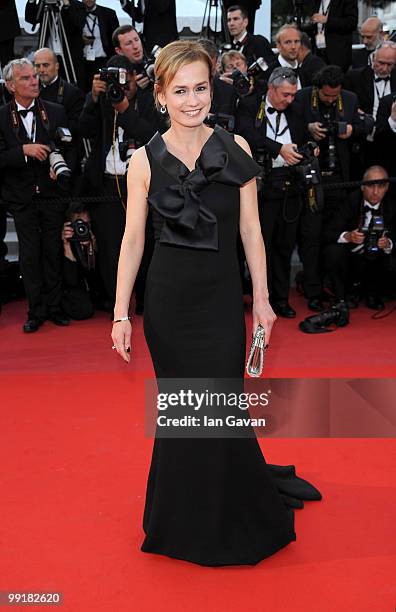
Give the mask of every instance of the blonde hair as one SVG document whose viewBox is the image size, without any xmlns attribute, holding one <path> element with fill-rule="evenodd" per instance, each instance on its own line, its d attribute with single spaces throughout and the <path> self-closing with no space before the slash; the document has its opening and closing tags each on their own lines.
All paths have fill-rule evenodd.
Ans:
<svg viewBox="0 0 396 612">
<path fill-rule="evenodd" d="M 170 43 L 162 49 L 156 59 L 154 68 L 155 74 L 155 82 L 154 95 L 157 108 L 161 106 L 158 99 L 158 92 L 163 92 L 169 84 L 174 78 L 179 69 L 194 62 L 201 61 L 208 67 L 209 79 L 210 85 L 212 82 L 212 62 L 209 55 L 200 43 L 193 41 L 178 40 Z"/>
<path fill-rule="evenodd" d="M 226 70 L 226 66 L 227 62 L 232 61 L 236 59 L 239 59 L 247 63 L 246 57 L 240 52 L 236 50 L 233 50 L 226 52 L 221 55 L 221 67 L 223 72 L 227 71 Z"/>
</svg>

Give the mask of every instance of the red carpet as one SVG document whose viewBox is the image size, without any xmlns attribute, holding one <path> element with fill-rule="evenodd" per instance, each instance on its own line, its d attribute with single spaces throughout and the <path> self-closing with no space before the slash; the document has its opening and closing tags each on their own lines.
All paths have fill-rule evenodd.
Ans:
<svg viewBox="0 0 396 612">
<path fill-rule="evenodd" d="M 73 612 L 118 612 L 163 610 L 205 612 L 261 611 L 344 612 L 391 612 L 395 605 L 396 532 L 394 514 L 396 471 L 396 445 L 393 439 L 270 439 L 260 440 L 268 462 L 297 465 L 298 474 L 316 484 L 323 494 L 322 503 L 308 504 L 296 514 L 297 541 L 255 567 L 207 568 L 139 552 L 143 536 L 141 522 L 152 441 L 144 437 L 143 380 L 152 373 L 139 317 L 134 325 L 133 364 L 126 366 L 111 352 L 110 323 L 105 315 L 61 329 L 47 322 L 39 332 L 30 336 L 21 333 L 25 304 L 7 304 L 0 319 L 1 347 L 0 381 L 2 393 L 0 462 L 1 468 L 0 591 L 63 592 L 63 610 Z M 297 330 L 296 321 L 279 321 L 273 335 L 266 374 L 278 377 L 382 377 L 395 375 L 396 312 L 381 321 L 370 320 L 371 312 L 362 307 L 352 313 L 352 325 L 329 335 L 307 336 Z M 308 314 L 296 298 L 300 319 Z"/>
</svg>

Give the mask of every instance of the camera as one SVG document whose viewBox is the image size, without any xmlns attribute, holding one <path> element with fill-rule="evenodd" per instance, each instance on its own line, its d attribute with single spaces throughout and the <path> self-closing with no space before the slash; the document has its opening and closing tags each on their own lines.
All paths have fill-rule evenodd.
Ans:
<svg viewBox="0 0 396 612">
<path fill-rule="evenodd" d="M 154 67 L 156 58 L 162 49 L 162 47 L 155 45 L 152 50 L 150 55 L 141 63 L 136 65 L 135 70 L 137 74 L 145 76 L 143 77 L 148 77 L 150 81 L 154 83 L 155 79 L 154 71 Z"/>
<path fill-rule="evenodd" d="M 373 116 L 369 114 L 365 113 L 359 113 L 359 117 L 364 129 L 364 133 L 367 135 L 371 134 L 374 128 L 375 124 L 375 120 Z"/>
<path fill-rule="evenodd" d="M 68 128 L 61 127 L 57 128 L 55 140 L 50 142 L 49 144 L 51 151 L 48 158 L 50 167 L 56 175 L 58 184 L 61 189 L 68 191 L 70 187 L 70 181 L 72 173 L 65 160 L 61 152 L 62 143 L 63 144 L 72 142 L 72 136 L 70 131 Z"/>
<path fill-rule="evenodd" d="M 309 316 L 298 324 L 300 331 L 311 334 L 331 332 L 330 326 L 343 327 L 349 323 L 349 309 L 346 303 L 341 301 L 332 306 L 331 308 L 318 314 Z"/>
<path fill-rule="evenodd" d="M 317 148 L 317 144 L 311 141 L 309 141 L 302 146 L 296 149 L 296 152 L 300 154 L 303 158 L 299 163 L 292 166 L 293 170 L 296 172 L 298 177 L 307 185 L 318 185 L 320 182 L 321 175 L 318 161 L 314 154 L 315 149 Z"/>
<path fill-rule="evenodd" d="M 89 223 L 81 219 L 78 218 L 71 222 L 70 221 L 70 226 L 73 230 L 73 236 L 69 239 L 71 243 L 72 242 L 86 242 L 91 240 L 91 236 L 90 227 Z"/>
<path fill-rule="evenodd" d="M 231 78 L 233 82 L 233 86 L 239 96 L 243 97 L 249 94 L 250 88 L 253 83 L 253 79 L 268 69 L 268 65 L 262 57 L 259 57 L 254 63 L 249 66 L 246 73 L 241 72 L 239 69 L 235 69 L 231 74 Z"/>
<path fill-rule="evenodd" d="M 385 235 L 386 230 L 384 223 L 384 219 L 382 215 L 374 215 L 373 213 L 368 227 L 363 227 L 359 230 L 365 234 L 364 245 L 364 255 L 368 258 L 373 259 L 379 255 L 380 251 L 377 243 L 380 238 Z"/>
<path fill-rule="evenodd" d="M 121 103 L 124 98 L 127 85 L 127 71 L 125 68 L 117 67 L 108 67 L 99 69 L 100 80 L 106 82 L 107 88 L 106 94 L 109 101 L 113 104 Z"/>
<path fill-rule="evenodd" d="M 209 113 L 204 121 L 209 127 L 214 128 L 216 124 L 220 126 L 224 129 L 229 132 L 233 132 L 235 127 L 235 116 L 222 113 Z"/>
<path fill-rule="evenodd" d="M 328 120 L 324 126 L 327 130 L 329 135 L 334 136 L 332 137 L 343 135 L 347 133 L 347 122 L 331 120 Z"/>
</svg>

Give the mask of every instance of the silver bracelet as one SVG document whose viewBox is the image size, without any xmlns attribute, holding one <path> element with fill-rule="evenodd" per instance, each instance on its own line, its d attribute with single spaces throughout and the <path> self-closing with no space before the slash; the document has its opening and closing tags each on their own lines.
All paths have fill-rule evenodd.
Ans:
<svg viewBox="0 0 396 612">
<path fill-rule="evenodd" d="M 125 316 L 127 317 L 122 317 L 118 319 L 111 321 L 114 323 L 122 322 L 123 321 L 127 321 L 131 319 L 131 317 L 129 316 Z"/>
</svg>

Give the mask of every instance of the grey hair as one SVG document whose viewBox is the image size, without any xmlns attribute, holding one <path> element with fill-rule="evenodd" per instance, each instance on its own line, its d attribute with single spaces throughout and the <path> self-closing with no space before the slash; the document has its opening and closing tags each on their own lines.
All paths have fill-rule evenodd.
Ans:
<svg viewBox="0 0 396 612">
<path fill-rule="evenodd" d="M 38 53 L 43 52 L 50 53 L 54 62 L 58 62 L 58 59 L 56 53 L 51 49 L 47 47 L 43 47 L 38 49 L 34 52 L 34 59 Z"/>
<path fill-rule="evenodd" d="M 276 88 L 282 85 L 286 82 L 292 85 L 297 85 L 297 78 L 295 74 L 291 68 L 279 67 L 274 69 L 270 76 L 268 80 L 268 85 L 272 85 L 275 89 Z"/>
<path fill-rule="evenodd" d="M 3 77 L 6 82 L 14 81 L 14 69 L 17 68 L 21 69 L 27 66 L 34 68 L 32 62 L 26 58 L 21 58 L 19 59 L 14 59 L 7 63 L 3 70 Z"/>
</svg>

